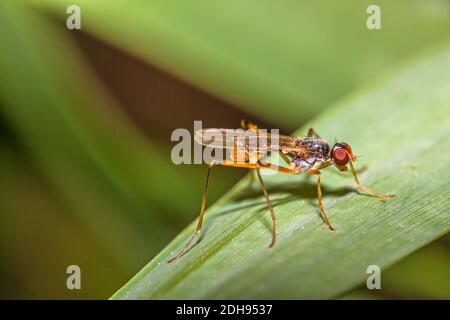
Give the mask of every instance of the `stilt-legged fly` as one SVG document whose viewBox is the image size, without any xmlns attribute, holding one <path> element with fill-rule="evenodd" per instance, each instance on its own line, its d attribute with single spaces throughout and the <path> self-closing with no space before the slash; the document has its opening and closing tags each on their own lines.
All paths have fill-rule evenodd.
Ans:
<svg viewBox="0 0 450 320">
<path fill-rule="evenodd" d="M 317 176 L 317 189 L 319 209 L 323 220 L 331 231 L 335 231 L 323 208 L 320 175 L 320 170 L 333 165 L 341 171 L 346 171 L 349 166 L 359 191 L 374 196 L 382 201 L 395 196 L 391 194 L 380 194 L 362 185 L 357 176 L 353 163 L 357 161 L 357 157 L 353 155 L 351 147 L 345 143 L 335 143 L 332 149 L 326 140 L 321 139 L 313 129 L 309 129 L 307 137 L 297 137 L 268 134 L 265 130 L 261 130 L 251 123 L 244 120 L 240 122 L 243 130 L 237 133 L 231 129 L 202 129 L 196 132 L 196 141 L 202 144 L 214 148 L 228 149 L 230 153 L 230 160 L 215 160 L 210 163 L 207 173 L 198 223 L 195 232 L 182 250 L 167 263 L 173 263 L 186 252 L 196 237 L 200 234 L 205 210 L 208 187 L 211 169 L 216 165 L 254 169 L 270 212 L 272 220 L 272 240 L 268 248 L 273 247 L 276 241 L 276 219 L 272 204 L 260 173 L 260 169 L 268 169 L 287 174 L 309 174 Z M 263 160 L 271 153 L 278 153 L 288 165 L 287 167 L 279 166 Z"/>
</svg>

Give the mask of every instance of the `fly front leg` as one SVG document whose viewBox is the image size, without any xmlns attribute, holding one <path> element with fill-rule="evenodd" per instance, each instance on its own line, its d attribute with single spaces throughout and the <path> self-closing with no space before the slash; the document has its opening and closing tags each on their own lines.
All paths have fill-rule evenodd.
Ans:
<svg viewBox="0 0 450 320">
<path fill-rule="evenodd" d="M 318 202 L 320 211 L 322 218 L 327 225 L 328 227 L 331 231 L 335 231 L 334 227 L 331 224 L 323 208 L 322 198 L 321 181 L 320 182 L 321 175 L 320 171 L 316 170 L 312 170 L 307 173 L 317 175 L 317 184 Z"/>
<path fill-rule="evenodd" d="M 349 162 L 351 170 L 351 171 L 358 189 L 361 192 L 363 192 L 371 195 L 377 197 L 380 201 L 385 202 L 387 199 L 392 198 L 396 195 L 392 194 L 381 194 L 374 191 L 362 185 L 359 180 L 355 169 L 351 161 Z"/>
</svg>

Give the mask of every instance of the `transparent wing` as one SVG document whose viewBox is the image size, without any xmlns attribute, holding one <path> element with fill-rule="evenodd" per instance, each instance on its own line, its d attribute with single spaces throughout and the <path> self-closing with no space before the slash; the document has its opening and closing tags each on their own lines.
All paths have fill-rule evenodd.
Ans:
<svg viewBox="0 0 450 320">
<path fill-rule="evenodd" d="M 208 147 L 226 149 L 232 149 L 234 148 L 243 149 L 255 152 L 279 151 L 286 147 L 295 147 L 298 138 L 270 133 L 262 129 L 257 132 L 251 130 L 233 129 L 219 129 L 213 128 L 211 129 L 202 129 L 196 132 L 195 139 L 198 143 Z"/>
</svg>

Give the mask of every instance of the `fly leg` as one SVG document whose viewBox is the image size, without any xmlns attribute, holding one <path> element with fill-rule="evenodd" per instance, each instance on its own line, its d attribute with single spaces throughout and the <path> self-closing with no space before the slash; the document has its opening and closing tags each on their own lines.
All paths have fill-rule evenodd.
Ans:
<svg viewBox="0 0 450 320">
<path fill-rule="evenodd" d="M 257 133 L 259 130 L 257 126 L 251 122 L 243 119 L 240 123 L 242 129 L 247 130 L 249 129 Z"/>
<path fill-rule="evenodd" d="M 380 201 L 385 202 L 385 200 L 386 200 L 395 196 L 394 194 L 381 194 L 374 191 L 362 185 L 359 180 L 355 169 L 351 161 L 349 162 L 351 170 L 351 171 L 356 183 L 357 187 L 360 192 L 364 192 L 373 196 L 377 197 Z"/>
<path fill-rule="evenodd" d="M 290 165 L 291 161 L 289 157 L 287 155 L 280 151 L 279 154 L 284 161 L 289 165 Z"/>
<path fill-rule="evenodd" d="M 258 127 L 256 125 L 249 121 L 244 119 L 242 119 L 240 123 L 241 128 L 244 130 L 249 130 L 249 129 L 256 133 L 260 132 L 259 131 Z M 252 183 L 256 178 L 257 175 L 255 171 L 257 170 L 250 170 L 250 175 Z"/>
<path fill-rule="evenodd" d="M 172 258 L 168 260 L 168 263 L 172 263 L 174 262 L 184 254 L 188 249 L 196 237 L 200 234 L 201 230 L 205 211 L 207 194 L 209 182 L 210 174 L 213 167 L 217 163 L 214 161 L 212 161 L 208 168 L 203 195 L 201 205 L 200 213 L 199 218 L 195 232 L 193 235 L 179 254 Z"/>
<path fill-rule="evenodd" d="M 320 182 L 321 175 L 320 171 L 314 170 L 312 170 L 307 173 L 317 175 L 317 184 L 318 202 L 320 211 L 322 218 L 327 225 L 328 227 L 331 231 L 335 231 L 334 227 L 331 224 L 323 208 L 322 198 L 321 181 Z"/>
<path fill-rule="evenodd" d="M 265 198 L 271 215 L 272 223 L 272 240 L 269 246 L 269 248 L 273 247 L 276 242 L 276 218 L 271 201 L 260 173 L 260 169 L 258 168 L 256 169 L 255 169 L 258 178 Z"/>
<path fill-rule="evenodd" d="M 307 137 L 314 138 L 319 138 L 320 140 L 320 137 L 313 128 L 310 128 L 308 131 Z"/>
<path fill-rule="evenodd" d="M 273 165 L 267 165 L 259 163 L 253 164 L 246 164 L 238 163 L 227 161 L 213 161 L 209 166 L 207 173 L 204 191 L 201 206 L 199 218 L 196 229 L 194 233 L 183 249 L 174 257 L 168 260 L 168 263 L 173 263 L 186 253 L 189 248 L 197 236 L 200 234 L 204 217 L 206 205 L 206 201 L 208 188 L 210 175 L 212 168 L 216 165 L 220 165 L 225 166 L 246 168 L 251 169 L 257 169 L 257 174 L 265 197 L 268 204 L 272 219 L 273 228 L 272 235 L 272 241 L 269 247 L 271 247 L 275 244 L 276 238 L 276 220 L 272 204 L 269 197 L 263 181 L 258 169 L 263 168 L 279 171 L 278 172 L 290 174 L 299 174 L 296 170 L 280 167 Z"/>
<path fill-rule="evenodd" d="M 263 164 L 258 161 L 256 164 L 237 164 L 225 162 L 223 165 L 230 166 L 241 167 L 245 167 L 251 169 L 255 172 L 260 184 L 263 194 L 265 198 L 271 215 L 272 225 L 272 240 L 269 246 L 269 248 L 273 247 L 276 242 L 276 218 L 272 203 L 261 175 L 260 172 L 260 168 L 272 169 L 277 171 L 287 173 L 291 173 L 289 169 L 276 166 L 272 165 L 267 165 Z"/>
</svg>

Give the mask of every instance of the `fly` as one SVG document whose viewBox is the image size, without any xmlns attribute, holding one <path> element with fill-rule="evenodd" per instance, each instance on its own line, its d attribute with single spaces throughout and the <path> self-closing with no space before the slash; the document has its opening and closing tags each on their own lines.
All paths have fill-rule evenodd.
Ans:
<svg viewBox="0 0 450 320">
<path fill-rule="evenodd" d="M 240 127 L 248 131 L 237 132 L 232 129 L 202 129 L 196 132 L 195 137 L 198 142 L 211 148 L 226 149 L 230 151 L 230 160 L 213 160 L 209 165 L 206 177 L 205 186 L 202 199 L 200 213 L 196 229 L 193 235 L 179 254 L 169 260 L 168 263 L 172 263 L 181 257 L 188 249 L 196 237 L 200 234 L 205 211 L 207 194 L 211 169 L 216 165 L 253 169 L 256 173 L 272 219 L 272 238 L 269 248 L 273 247 L 276 242 L 276 218 L 270 198 L 260 173 L 260 169 L 268 169 L 287 174 L 309 174 L 317 176 L 317 186 L 318 204 L 322 219 L 331 231 L 335 230 L 323 209 L 321 185 L 321 170 L 333 165 L 340 171 L 347 171 L 349 166 L 358 190 L 378 198 L 381 202 L 395 196 L 391 194 L 380 194 L 362 185 L 359 180 L 353 164 L 357 161 L 357 156 L 353 155 L 351 147 L 345 142 L 337 143 L 331 148 L 328 142 L 320 138 L 316 132 L 311 127 L 306 137 L 298 137 L 268 134 L 250 122 L 243 120 Z M 265 158 L 272 153 L 278 153 L 288 165 L 287 167 L 279 166 L 266 161 Z"/>
</svg>

